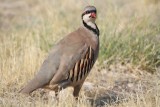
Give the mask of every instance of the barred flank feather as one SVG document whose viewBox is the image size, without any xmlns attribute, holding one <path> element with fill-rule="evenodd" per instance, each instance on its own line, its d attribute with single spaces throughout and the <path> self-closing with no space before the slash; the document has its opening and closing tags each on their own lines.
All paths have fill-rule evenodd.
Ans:
<svg viewBox="0 0 160 107">
<path fill-rule="evenodd" d="M 80 59 L 74 66 L 73 69 L 70 70 L 68 74 L 68 80 L 69 78 L 72 82 L 76 81 L 79 81 L 85 78 L 88 74 L 92 67 L 94 63 L 94 56 L 93 49 L 90 47 L 92 46 L 88 47 L 86 54 L 84 57 L 85 58 Z"/>
</svg>

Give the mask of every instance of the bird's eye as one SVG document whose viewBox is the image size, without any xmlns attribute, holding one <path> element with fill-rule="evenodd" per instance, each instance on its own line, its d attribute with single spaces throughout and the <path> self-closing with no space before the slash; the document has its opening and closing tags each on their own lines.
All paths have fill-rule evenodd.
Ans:
<svg viewBox="0 0 160 107">
<path fill-rule="evenodd" d="M 86 14 L 89 14 L 91 12 L 87 11 L 86 10 Z"/>
</svg>

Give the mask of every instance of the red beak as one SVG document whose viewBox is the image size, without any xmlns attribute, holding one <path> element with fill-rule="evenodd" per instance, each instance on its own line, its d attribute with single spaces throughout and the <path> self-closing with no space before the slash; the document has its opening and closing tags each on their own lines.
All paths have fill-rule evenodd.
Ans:
<svg viewBox="0 0 160 107">
<path fill-rule="evenodd" d="M 96 13 L 92 12 L 91 15 L 92 18 L 96 18 Z"/>
</svg>

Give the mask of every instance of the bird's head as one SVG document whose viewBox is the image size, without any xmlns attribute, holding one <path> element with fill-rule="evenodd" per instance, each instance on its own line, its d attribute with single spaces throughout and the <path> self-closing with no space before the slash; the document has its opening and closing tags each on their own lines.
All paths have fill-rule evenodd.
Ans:
<svg viewBox="0 0 160 107">
<path fill-rule="evenodd" d="M 84 10 L 82 14 L 82 20 L 87 23 L 90 22 L 95 23 L 95 21 L 97 16 L 96 12 L 97 14 L 96 8 L 93 6 L 86 6 L 84 9 Z"/>
</svg>

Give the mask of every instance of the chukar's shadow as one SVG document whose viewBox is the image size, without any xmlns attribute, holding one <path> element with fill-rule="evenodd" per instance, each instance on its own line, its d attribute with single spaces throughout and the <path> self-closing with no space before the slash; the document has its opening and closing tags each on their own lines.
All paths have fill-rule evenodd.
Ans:
<svg viewBox="0 0 160 107">
<path fill-rule="evenodd" d="M 102 93 L 99 94 L 101 95 L 96 95 L 100 97 L 96 97 L 95 99 L 93 98 L 88 100 L 90 101 L 92 106 L 96 107 L 100 107 L 109 105 L 116 104 L 120 103 L 124 101 L 128 101 L 127 100 L 129 97 L 130 93 L 134 93 L 132 94 L 136 93 L 137 90 L 136 90 L 138 86 L 137 83 L 138 85 L 137 80 L 136 82 L 133 78 L 132 80 L 123 80 L 115 81 L 115 83 L 113 87 L 113 88 L 110 89 Z"/>
<path fill-rule="evenodd" d="M 116 104 L 120 103 L 124 98 L 123 95 L 121 95 L 117 93 L 112 91 L 108 91 L 106 95 L 106 93 L 103 95 L 94 99 L 89 99 L 89 101 L 90 101 L 92 106 L 95 107 L 100 107 L 109 105 Z"/>
</svg>

